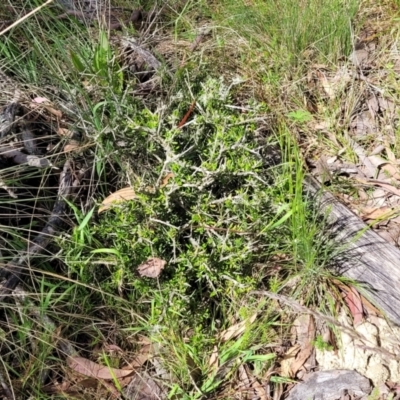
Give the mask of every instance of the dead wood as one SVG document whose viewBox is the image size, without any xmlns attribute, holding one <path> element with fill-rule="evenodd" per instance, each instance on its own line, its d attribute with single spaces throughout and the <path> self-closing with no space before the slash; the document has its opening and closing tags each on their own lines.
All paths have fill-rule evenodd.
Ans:
<svg viewBox="0 0 400 400">
<path fill-rule="evenodd" d="M 389 243 L 372 230 L 357 216 L 330 193 L 323 189 L 322 185 L 310 175 L 305 178 L 305 191 L 311 196 L 316 199 L 319 210 L 327 216 L 328 232 L 332 240 L 338 244 L 340 250 L 335 257 L 338 267 L 338 272 L 342 275 L 355 280 L 361 284 L 360 291 L 376 305 L 395 323 L 400 325 L 400 250 Z"/>
</svg>

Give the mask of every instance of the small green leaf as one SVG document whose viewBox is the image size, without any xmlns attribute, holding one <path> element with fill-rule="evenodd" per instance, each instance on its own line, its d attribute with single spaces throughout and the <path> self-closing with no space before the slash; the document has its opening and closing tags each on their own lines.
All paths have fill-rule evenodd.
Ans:
<svg viewBox="0 0 400 400">
<path fill-rule="evenodd" d="M 312 118 L 312 117 L 311 113 L 305 110 L 301 109 L 294 111 L 287 114 L 288 117 L 293 121 L 302 123 L 310 121 Z"/>
<path fill-rule="evenodd" d="M 85 71 L 86 69 L 86 67 L 81 58 L 79 55 L 71 50 L 70 49 L 70 54 L 72 62 L 76 70 L 81 73 Z"/>
<path fill-rule="evenodd" d="M 87 225 L 92 216 L 95 209 L 95 207 L 93 207 L 85 217 L 82 221 L 77 230 L 82 232 Z"/>
<path fill-rule="evenodd" d="M 91 251 L 92 254 L 113 254 L 119 257 L 121 257 L 121 255 L 119 251 L 115 249 L 109 248 L 100 248 Z"/>
</svg>

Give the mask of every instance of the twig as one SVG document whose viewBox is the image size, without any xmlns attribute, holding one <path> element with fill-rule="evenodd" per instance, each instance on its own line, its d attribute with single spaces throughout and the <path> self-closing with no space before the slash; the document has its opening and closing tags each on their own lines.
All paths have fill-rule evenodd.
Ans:
<svg viewBox="0 0 400 400">
<path fill-rule="evenodd" d="M 73 16 L 77 18 L 81 21 L 87 19 L 90 21 L 94 20 L 96 16 L 94 12 L 90 13 L 86 13 L 82 11 L 76 10 L 67 10 L 66 12 L 56 17 L 58 19 L 64 19 L 70 17 L 68 16 Z M 138 21 L 141 17 L 141 10 L 138 9 L 133 11 L 129 18 L 125 21 L 118 21 L 114 23 L 109 22 L 107 27 L 111 30 L 116 30 L 120 29 L 124 25 L 126 25 L 131 22 L 133 23 Z"/>
<path fill-rule="evenodd" d="M 189 50 L 192 52 L 195 51 L 205 36 L 205 33 L 200 33 L 195 39 L 191 46 Z"/>
<path fill-rule="evenodd" d="M 179 129 L 180 129 L 184 126 L 187 121 L 187 120 L 192 113 L 196 104 L 196 100 L 193 100 L 193 101 L 190 106 L 189 109 L 182 119 L 179 123 L 177 127 Z"/>
<path fill-rule="evenodd" d="M 2 373 L 0 371 L 0 384 L 3 390 L 5 398 L 8 400 L 16 400 L 16 399 L 13 388 L 10 389 L 7 384 Z"/>
<path fill-rule="evenodd" d="M 0 32 L 0 36 L 1 36 L 10 30 L 14 27 L 18 25 L 28 18 L 36 13 L 49 4 L 53 2 L 53 0 L 47 0 L 45 3 L 40 6 L 39 6 L 19 19 L 9 26 L 2 31 Z"/>
<path fill-rule="evenodd" d="M 23 268 L 29 261 L 32 256 L 42 253 L 54 237 L 54 236 L 60 228 L 66 207 L 66 200 L 72 193 L 75 187 L 74 176 L 69 160 L 67 160 L 64 165 L 60 178 L 60 182 L 58 192 L 58 196 L 48 221 L 42 230 L 28 246 L 27 251 L 14 257 L 0 272 L 0 275 L 7 278 L 0 291 L 0 301 L 4 300 L 15 288 L 19 284 Z"/>
</svg>

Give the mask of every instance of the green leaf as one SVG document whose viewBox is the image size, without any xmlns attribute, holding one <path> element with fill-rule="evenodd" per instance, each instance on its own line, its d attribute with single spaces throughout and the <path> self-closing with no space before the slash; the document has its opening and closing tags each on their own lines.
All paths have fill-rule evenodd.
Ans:
<svg viewBox="0 0 400 400">
<path fill-rule="evenodd" d="M 91 251 L 92 254 L 113 254 L 119 257 L 121 257 L 121 255 L 119 251 L 115 249 L 109 248 L 100 248 Z"/>
<path fill-rule="evenodd" d="M 95 209 L 95 207 L 93 207 L 85 217 L 77 229 L 79 231 L 83 231 L 84 229 L 87 225 L 92 216 Z"/>
<path fill-rule="evenodd" d="M 293 121 L 302 123 L 310 121 L 312 118 L 312 117 L 311 113 L 305 110 L 301 109 L 294 111 L 287 114 L 288 117 L 293 120 Z"/>
<path fill-rule="evenodd" d="M 259 361 L 264 362 L 269 361 L 275 358 L 275 354 L 256 355 L 254 355 L 248 354 L 250 355 L 246 355 L 243 359 L 243 362 L 250 362 Z"/>
<path fill-rule="evenodd" d="M 71 50 L 70 49 L 70 54 L 72 62 L 76 70 L 81 73 L 85 71 L 86 69 L 86 67 L 79 55 Z"/>
</svg>

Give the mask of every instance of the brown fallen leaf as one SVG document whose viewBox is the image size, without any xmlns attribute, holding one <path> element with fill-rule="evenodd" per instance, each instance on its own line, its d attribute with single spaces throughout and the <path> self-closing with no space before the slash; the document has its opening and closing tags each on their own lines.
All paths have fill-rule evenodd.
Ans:
<svg viewBox="0 0 400 400">
<path fill-rule="evenodd" d="M 64 137 L 71 138 L 75 135 L 74 134 L 71 130 L 64 128 L 59 127 L 57 131 L 57 134 Z"/>
<path fill-rule="evenodd" d="M 135 369 L 127 370 L 112 368 L 104 366 L 82 357 L 67 357 L 67 364 L 70 368 L 79 373 L 86 376 L 95 378 L 100 379 L 110 380 L 123 378 L 134 373 Z"/>
<path fill-rule="evenodd" d="M 211 371 L 212 372 L 216 373 L 218 371 L 219 365 L 219 356 L 218 347 L 215 345 L 212 352 L 208 363 Z"/>
<path fill-rule="evenodd" d="M 164 188 L 168 183 L 170 179 L 174 177 L 174 174 L 172 173 L 168 173 L 162 180 L 160 186 L 160 188 Z"/>
<path fill-rule="evenodd" d="M 314 318 L 310 315 L 305 314 L 298 316 L 293 324 L 296 330 L 297 342 L 303 346 L 310 342 L 312 342 L 315 338 L 315 329 Z"/>
<path fill-rule="evenodd" d="M 371 303 L 363 296 L 361 296 L 361 299 L 364 311 L 369 315 L 373 315 L 378 316 L 382 315 L 382 312 Z"/>
<path fill-rule="evenodd" d="M 388 207 L 372 208 L 367 207 L 361 210 L 361 212 L 360 217 L 364 220 L 371 220 L 382 219 L 386 220 L 390 219 L 390 216 L 393 216 L 393 212 L 392 208 Z"/>
<path fill-rule="evenodd" d="M 107 344 L 107 343 L 103 346 L 105 351 L 112 353 L 112 352 L 116 352 L 121 354 L 125 353 L 124 352 L 120 347 L 114 344 Z"/>
<path fill-rule="evenodd" d="M 63 151 L 66 153 L 76 151 L 80 149 L 81 147 L 79 142 L 74 140 L 71 140 L 69 143 L 64 146 Z"/>
<path fill-rule="evenodd" d="M 62 112 L 58 110 L 55 109 L 55 108 L 48 106 L 45 105 L 44 108 L 51 114 L 57 118 L 60 119 L 62 118 Z"/>
<path fill-rule="evenodd" d="M 380 181 L 375 179 L 365 179 L 355 176 L 354 179 L 359 182 L 366 185 L 373 186 L 378 186 L 395 195 L 400 197 L 400 190 L 393 186 L 385 182 Z"/>
<path fill-rule="evenodd" d="M 331 100 L 334 100 L 336 96 L 336 94 L 333 86 L 331 82 L 329 82 L 325 74 L 321 71 L 316 71 L 316 75 L 320 82 L 325 92 Z"/>
<path fill-rule="evenodd" d="M 166 265 L 166 261 L 156 257 L 153 257 L 148 259 L 138 267 L 138 271 L 140 276 L 143 277 L 143 276 L 151 278 L 157 278 Z"/>
<path fill-rule="evenodd" d="M 225 342 L 240 335 L 245 331 L 246 327 L 253 323 L 257 317 L 257 313 L 256 313 L 246 320 L 236 324 L 227 329 L 220 333 L 219 338 L 222 342 Z"/>
<path fill-rule="evenodd" d="M 288 349 L 280 360 L 280 375 L 284 377 L 290 377 L 292 376 L 292 372 L 291 365 L 293 362 L 296 356 L 300 351 L 301 345 L 299 344 L 295 344 L 295 345 L 291 347 Z"/>
<path fill-rule="evenodd" d="M 386 176 L 394 178 L 398 180 L 400 180 L 400 175 L 399 170 L 397 166 L 392 164 L 393 163 L 386 163 L 382 166 L 381 166 L 380 170 L 383 171 Z"/>
<path fill-rule="evenodd" d="M 98 212 L 99 214 L 109 209 L 115 204 L 123 202 L 137 198 L 136 197 L 136 195 L 134 191 L 131 187 L 126 187 L 115 192 L 110 195 L 103 200 L 100 207 L 99 208 Z"/>
<path fill-rule="evenodd" d="M 142 354 L 142 348 L 139 353 L 135 355 L 133 359 L 129 360 L 128 364 L 124 367 L 122 369 L 130 370 L 134 369 L 137 370 L 141 367 L 149 360 L 152 355 L 153 354 L 149 352 L 147 348 Z M 121 387 L 125 387 L 129 385 L 132 380 L 134 379 L 134 375 L 132 375 L 119 379 L 119 383 Z"/>
<path fill-rule="evenodd" d="M 250 374 L 248 370 L 245 365 L 240 365 L 238 369 L 238 382 L 236 387 L 235 388 L 240 394 L 241 392 L 241 396 L 240 398 L 244 400 L 251 400 L 253 397 L 253 393 L 252 382 L 254 378 L 251 378 Z"/>
<path fill-rule="evenodd" d="M 293 324 L 296 330 L 297 337 L 297 341 L 300 345 L 300 351 L 296 355 L 290 366 L 290 373 L 291 377 L 295 377 L 297 373 L 309 358 L 312 354 L 314 349 L 313 342 L 315 338 L 315 327 L 314 318 L 310 315 L 303 314 L 299 316 Z"/>
<path fill-rule="evenodd" d="M 345 301 L 348 306 L 351 313 L 353 317 L 353 322 L 355 326 L 361 323 L 363 319 L 363 306 L 361 297 L 357 290 L 353 287 L 349 287 L 344 298 Z"/>
<path fill-rule="evenodd" d="M 291 377 L 295 377 L 297 373 L 311 355 L 314 349 L 313 343 L 309 342 L 303 346 L 296 356 L 296 357 L 290 366 L 291 372 Z"/>
</svg>

